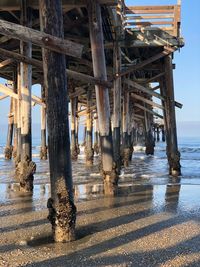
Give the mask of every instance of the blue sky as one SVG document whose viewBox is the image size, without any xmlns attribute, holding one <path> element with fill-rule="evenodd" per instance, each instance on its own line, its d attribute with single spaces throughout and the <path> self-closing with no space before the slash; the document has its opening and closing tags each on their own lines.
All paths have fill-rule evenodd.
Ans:
<svg viewBox="0 0 200 267">
<path fill-rule="evenodd" d="M 175 53 L 174 62 L 176 64 L 176 68 L 174 72 L 175 96 L 177 101 L 183 104 L 182 110 L 176 109 L 177 121 L 181 122 L 186 121 L 200 121 L 200 84 L 199 80 L 200 74 L 200 26 L 199 20 L 200 0 L 194 0 L 191 1 L 187 0 L 182 0 L 182 11 L 181 9 L 182 16 L 181 23 L 182 35 L 185 40 L 185 46 L 181 49 L 180 53 L 178 52 Z M 126 0 L 126 5 L 162 5 L 175 4 L 178 2 L 173 0 Z"/>
<path fill-rule="evenodd" d="M 200 74 L 200 34 L 199 19 L 200 1 L 198 0 L 188 1 L 190 0 L 182 0 L 182 27 L 182 35 L 185 40 L 185 47 L 182 48 L 180 52 L 175 52 L 174 63 L 176 64 L 176 68 L 174 72 L 175 94 L 176 100 L 182 103 L 183 107 L 181 110 L 177 109 L 176 110 L 178 125 L 182 125 L 186 121 L 200 121 L 200 84 L 199 80 Z M 176 4 L 176 1 L 170 0 L 127 0 L 125 5 L 161 5 Z M 7 118 L 9 102 L 9 99 L 5 99 L 7 100 L 0 101 L 0 124 L 4 124 L 7 123 Z M 39 112 L 40 108 L 37 106 L 33 108 L 33 122 L 35 123 L 40 121 L 40 117 Z M 40 95 L 40 90 L 37 86 L 33 88 L 34 95 Z M 198 131 L 200 137 L 200 125 L 198 129 L 192 131 Z M 1 84 L 4 81 L 0 79 Z"/>
</svg>

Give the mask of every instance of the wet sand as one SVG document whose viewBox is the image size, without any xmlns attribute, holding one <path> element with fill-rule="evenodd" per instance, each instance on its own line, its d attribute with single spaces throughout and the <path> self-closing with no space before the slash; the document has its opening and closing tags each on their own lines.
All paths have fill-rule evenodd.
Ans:
<svg viewBox="0 0 200 267">
<path fill-rule="evenodd" d="M 47 214 L 46 203 L 48 195 L 48 186 L 35 186 L 39 193 L 38 198 L 33 196 L 20 195 L 11 188 L 6 189 L 11 198 L 1 206 L 0 221 L 1 228 L 0 251 L 0 267 L 8 266 L 12 267 L 21 266 L 117 266 L 200 266 L 200 229 L 199 221 L 200 209 L 197 202 L 194 198 L 190 199 L 194 186 L 182 185 L 172 185 L 168 186 L 162 185 L 156 186 L 146 185 L 122 186 L 119 190 L 117 197 L 105 197 L 100 194 L 94 197 L 89 194 L 88 199 L 77 202 L 78 213 L 77 218 L 77 240 L 69 244 L 53 244 L 51 237 L 51 228 L 46 218 Z M 196 186 L 195 190 L 200 190 L 200 186 Z"/>
<path fill-rule="evenodd" d="M 4 267 L 31 266 L 41 267 L 52 266 L 60 267 L 69 266 L 140 266 L 144 267 L 159 266 L 165 267 L 184 266 L 200 266 L 200 207 L 199 203 L 200 197 L 200 184 L 187 184 L 161 175 L 159 179 L 148 179 L 148 174 L 133 179 L 130 175 L 130 169 L 121 177 L 117 197 L 104 197 L 100 176 L 96 175 L 96 167 L 89 170 L 83 168 L 80 161 L 75 168 L 79 179 L 75 179 L 75 195 L 78 212 L 76 232 L 77 240 L 71 243 L 59 244 L 53 243 L 51 236 L 51 227 L 47 219 L 47 211 L 46 204 L 51 191 L 46 177 L 43 181 L 39 175 L 36 179 L 33 195 L 20 194 L 17 184 L 9 183 L 5 179 L 0 185 L 0 266 Z M 141 172 L 145 173 L 143 165 Z"/>
</svg>

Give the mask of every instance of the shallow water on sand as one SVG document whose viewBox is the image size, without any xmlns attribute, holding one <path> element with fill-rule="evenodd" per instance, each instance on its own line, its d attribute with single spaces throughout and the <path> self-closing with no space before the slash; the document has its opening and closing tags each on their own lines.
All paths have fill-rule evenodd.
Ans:
<svg viewBox="0 0 200 267">
<path fill-rule="evenodd" d="M 172 184 L 183 185 L 200 185 L 200 139 L 182 138 L 179 142 L 179 147 L 181 155 L 182 176 L 178 179 L 174 179 L 168 175 L 168 166 L 165 151 L 165 143 L 160 142 L 156 143 L 155 154 L 154 156 L 146 156 L 144 152 L 144 148 L 141 146 L 135 146 L 131 163 L 126 169 L 122 169 L 119 184 L 119 190 L 125 190 L 130 191 L 136 185 L 150 185 L 154 186 L 159 185 L 168 185 Z M 96 196 L 103 194 L 102 180 L 99 174 L 98 163 L 98 157 L 95 158 L 93 167 L 86 167 L 83 152 L 81 153 L 77 162 L 73 162 L 73 171 L 74 191 L 76 200 L 81 200 Z M 1 144 L 0 147 L 0 201 L 5 201 L 11 195 L 18 190 L 16 182 L 14 178 L 14 166 L 13 161 L 5 161 L 3 152 L 4 148 Z M 45 195 L 50 192 L 49 183 L 49 170 L 48 161 L 43 161 L 39 160 L 39 146 L 35 145 L 33 148 L 33 161 L 35 161 L 37 165 L 37 171 L 34 177 L 34 190 L 33 197 L 39 198 L 42 191 Z"/>
<path fill-rule="evenodd" d="M 14 179 L 14 167 L 12 161 L 5 161 L 3 155 L 3 146 L 0 147 L 0 251 L 0 266 L 24 266 L 28 267 L 35 266 L 116 266 L 167 266 L 200 266 L 200 161 L 200 139 L 181 139 L 179 147 L 181 154 L 182 175 L 178 180 L 169 176 L 164 143 L 156 143 L 155 156 L 145 156 L 143 147 L 136 147 L 129 167 L 121 171 L 118 191 L 116 197 L 104 197 L 102 180 L 98 172 L 98 158 L 95 157 L 94 166 L 89 168 L 85 167 L 83 154 L 79 156 L 79 160 L 73 163 L 74 194 L 77 207 L 77 223 L 76 232 L 77 240 L 69 244 L 54 244 L 51 237 L 51 228 L 47 218 L 47 211 L 46 204 L 50 194 L 48 161 L 40 161 L 38 157 L 39 153 L 39 145 L 33 148 L 33 159 L 37 165 L 37 171 L 35 175 L 33 195 L 20 193 L 18 185 Z"/>
</svg>

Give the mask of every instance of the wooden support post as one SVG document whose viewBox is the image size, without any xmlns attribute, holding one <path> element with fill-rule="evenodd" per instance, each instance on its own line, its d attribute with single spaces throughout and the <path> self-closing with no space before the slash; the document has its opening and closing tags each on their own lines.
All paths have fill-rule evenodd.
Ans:
<svg viewBox="0 0 200 267">
<path fill-rule="evenodd" d="M 88 89 L 87 94 L 87 115 L 86 122 L 87 126 L 86 135 L 86 143 L 85 147 L 86 165 L 88 166 L 92 166 L 93 164 L 94 151 L 92 145 L 93 147 L 93 137 L 92 139 L 93 134 L 93 130 L 92 115 L 91 107 L 92 105 L 92 90 L 90 89 Z"/>
<path fill-rule="evenodd" d="M 86 137 L 87 125 L 85 124 L 83 132 L 83 141 L 82 146 L 85 146 L 86 144 Z"/>
<path fill-rule="evenodd" d="M 159 124 L 156 129 L 156 141 L 159 142 L 160 140 L 160 133 Z"/>
<path fill-rule="evenodd" d="M 145 111 L 144 110 L 145 120 L 145 144 L 146 148 L 145 151 L 146 155 L 154 155 L 154 151 L 155 143 L 153 135 L 153 131 L 152 127 L 153 123 L 153 116 L 152 114 Z M 145 108 L 148 105 L 144 103 Z M 151 109 L 151 106 L 147 107 L 150 109 Z"/>
<path fill-rule="evenodd" d="M 18 109 L 17 107 L 18 103 L 18 99 L 13 99 L 13 105 L 14 121 L 14 132 L 13 149 L 13 158 L 15 162 L 16 160 L 17 155 L 18 139 Z M 15 94 L 16 92 L 16 95 L 18 90 L 17 87 L 17 67 L 14 71 L 13 84 L 13 90 Z"/>
<path fill-rule="evenodd" d="M 99 128 L 97 115 L 95 112 L 94 116 L 93 121 L 94 119 L 94 151 L 98 156 L 99 152 Z"/>
<path fill-rule="evenodd" d="M 165 142 L 165 128 L 163 124 L 161 127 L 162 138 L 162 142 Z"/>
<path fill-rule="evenodd" d="M 53 238 L 57 242 L 64 242 L 74 240 L 75 236 L 76 206 L 75 208 L 73 197 L 73 189 L 71 163 L 69 131 L 68 110 L 68 95 L 66 73 L 66 65 L 65 56 L 59 53 L 55 53 L 45 49 L 42 51 L 43 57 L 44 82 L 46 99 L 47 113 L 48 139 L 49 162 L 50 168 L 51 197 L 48 201 L 47 206 L 49 210 L 49 215 L 48 217 L 52 225 Z M 54 36 L 61 38 L 63 38 L 63 21 L 61 0 L 39 0 L 40 12 L 40 24 L 43 31 Z"/>
<path fill-rule="evenodd" d="M 134 108 L 133 104 L 132 99 L 129 98 L 129 106 L 130 118 L 128 130 L 129 144 L 129 161 L 133 160 L 132 159 L 132 157 L 134 149 L 135 132 L 134 114 Z"/>
<path fill-rule="evenodd" d="M 17 164 L 20 162 L 21 158 L 21 81 L 20 68 L 20 64 L 18 64 L 17 71 L 17 91 L 18 95 L 17 108 L 17 133 L 18 137 L 17 144 L 17 156 L 15 160 L 15 164 L 17 168 Z M 18 171 L 16 167 L 16 179 L 18 175 Z"/>
<path fill-rule="evenodd" d="M 32 160 L 32 147 L 31 124 L 31 98 L 32 76 L 32 66 L 25 63 L 21 63 L 20 68 L 20 73 L 21 79 L 20 77 L 21 93 L 21 158 L 19 162 L 16 167 L 16 171 L 17 177 L 20 183 L 20 190 L 24 192 L 29 192 L 33 190 L 33 175 L 36 170 L 36 164 Z M 21 0 L 21 24 L 31 27 L 32 21 L 32 14 L 31 9 L 26 6 L 26 0 Z M 32 45 L 30 42 L 26 43 L 21 42 L 20 45 L 21 54 L 26 56 L 31 57 L 32 51 Z"/>
<path fill-rule="evenodd" d="M 13 145 L 12 147 L 13 131 L 14 118 L 13 113 L 13 98 L 10 98 L 10 112 L 8 116 L 8 125 L 7 140 L 5 149 L 4 154 L 5 152 L 5 158 L 6 160 L 10 160 L 12 157 Z"/>
<path fill-rule="evenodd" d="M 181 173 L 180 157 L 180 153 L 178 150 L 177 134 L 176 123 L 175 108 L 174 91 L 173 76 L 172 57 L 173 56 L 169 55 L 164 58 L 164 67 L 166 72 L 165 79 L 166 80 L 163 80 L 166 93 L 165 106 L 167 119 L 168 127 L 168 133 L 169 137 L 167 138 L 168 144 L 167 143 L 168 149 L 167 151 L 168 155 L 168 159 L 170 168 L 169 173 L 174 176 L 179 176 Z"/>
<path fill-rule="evenodd" d="M 77 154 L 80 154 L 79 139 L 79 125 L 80 117 L 78 115 L 79 110 L 80 112 L 79 108 L 80 110 L 78 102 L 78 98 L 77 96 L 76 107 L 76 132 L 75 137 L 76 143 L 75 141 L 76 145 L 76 148 Z"/>
<path fill-rule="evenodd" d="M 168 160 L 168 164 L 169 162 L 169 148 L 171 144 L 170 143 L 170 132 L 169 127 L 170 129 L 169 120 L 169 115 L 168 117 L 167 112 L 164 108 L 163 113 L 164 123 L 166 138 L 166 152 Z M 167 95 L 166 88 L 165 90 L 165 86 L 164 77 L 162 80 L 161 78 L 159 83 L 160 87 L 160 92 L 164 99 L 166 99 Z M 166 101 L 162 100 L 162 104 L 165 108 L 166 106 Z M 155 133 L 156 135 L 157 126 L 156 124 L 155 127 Z"/>
<path fill-rule="evenodd" d="M 104 188 L 105 194 L 114 194 L 118 180 L 118 176 L 116 172 L 116 166 L 114 166 L 112 137 L 111 128 L 110 109 L 108 88 L 97 85 L 95 86 L 96 92 L 96 96 L 97 108 L 99 124 L 100 136 L 101 148 L 102 170 L 104 181 Z M 92 55 L 94 75 L 97 78 L 102 78 L 103 80 L 107 80 L 107 76 L 106 69 L 104 47 L 103 42 L 104 42 L 102 26 L 101 9 L 100 5 L 98 1 L 88 0 L 88 8 L 89 24 L 90 36 Z"/>
<path fill-rule="evenodd" d="M 123 104 L 122 121 L 123 126 L 122 129 L 122 137 L 123 161 L 125 167 L 128 167 L 129 163 L 129 157 L 130 153 L 129 142 L 128 129 L 130 121 L 130 117 L 129 102 L 129 93 L 127 88 L 125 85 L 123 95 Z"/>
<path fill-rule="evenodd" d="M 76 119 L 77 99 L 78 101 L 77 97 L 75 97 L 70 99 L 71 107 L 71 156 L 72 160 L 76 160 L 78 159 L 78 155 L 76 143 L 76 127 L 77 121 Z"/>
<path fill-rule="evenodd" d="M 40 158 L 42 160 L 47 160 L 47 150 L 46 133 L 46 107 L 45 105 L 41 105 L 41 141 Z M 41 87 L 41 95 L 43 103 L 45 103 L 45 90 L 43 84 Z"/>
<path fill-rule="evenodd" d="M 116 77 L 113 82 L 114 89 L 113 92 L 113 144 L 114 160 L 117 168 L 117 172 L 120 173 L 121 167 L 121 152 L 120 154 L 121 138 L 120 128 L 121 120 L 121 77 L 118 76 L 118 74 L 121 70 L 121 51 L 118 40 L 116 40 L 114 44 L 113 55 L 113 62 L 114 72 L 116 73 Z"/>
</svg>

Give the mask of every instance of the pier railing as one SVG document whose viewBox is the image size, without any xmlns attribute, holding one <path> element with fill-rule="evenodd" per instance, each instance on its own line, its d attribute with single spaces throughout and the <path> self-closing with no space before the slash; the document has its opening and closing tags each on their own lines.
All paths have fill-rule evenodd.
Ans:
<svg viewBox="0 0 200 267">
<path fill-rule="evenodd" d="M 164 31 L 168 32 L 171 35 L 176 37 L 180 37 L 180 31 L 181 9 L 181 5 L 166 5 L 164 6 L 129 6 L 125 8 L 125 14 L 123 14 L 124 18 L 123 17 L 125 29 L 126 28 L 130 30 L 135 29 L 144 29 L 148 27 L 149 31 L 152 28 L 159 28 Z"/>
</svg>

